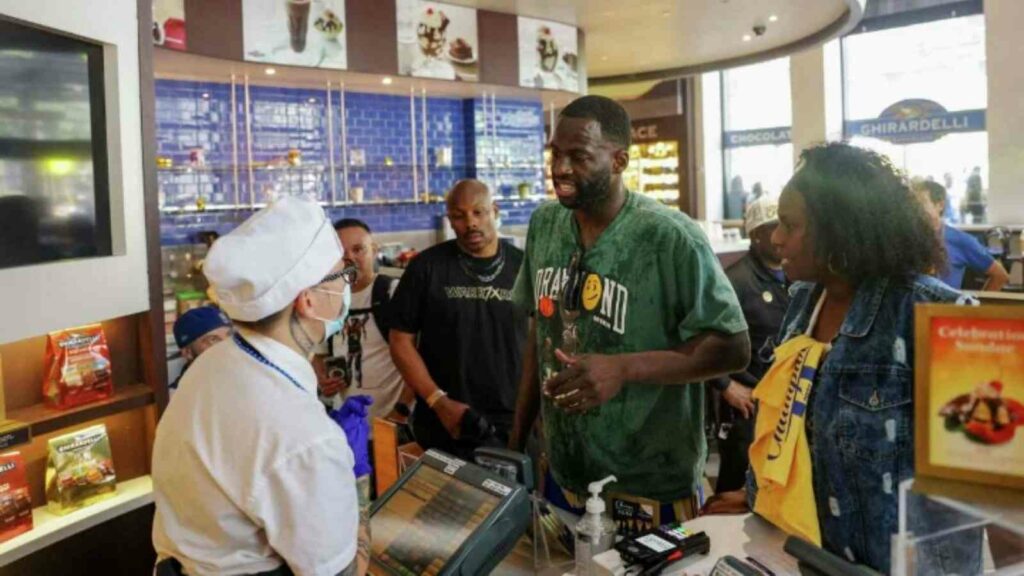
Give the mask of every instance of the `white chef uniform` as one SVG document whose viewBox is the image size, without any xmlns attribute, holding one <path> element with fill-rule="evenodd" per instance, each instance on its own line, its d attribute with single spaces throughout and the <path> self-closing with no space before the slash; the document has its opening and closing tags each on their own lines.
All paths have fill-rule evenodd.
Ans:
<svg viewBox="0 0 1024 576">
<path fill-rule="evenodd" d="M 259 573 L 277 568 L 285 563 L 297 575 L 335 576 L 354 561 L 357 546 L 358 506 L 352 454 L 341 428 L 328 418 L 317 396 L 317 380 L 310 361 L 278 341 L 242 328 L 240 341 L 225 340 L 199 357 L 185 374 L 157 429 L 152 466 L 156 511 L 152 538 L 159 558 L 176 558 L 190 575 Z M 318 283 L 341 258 L 341 245 L 320 206 L 287 198 L 263 210 L 214 245 L 205 268 L 224 309 L 232 319 L 254 321 L 284 309 L 303 290 Z"/>
</svg>

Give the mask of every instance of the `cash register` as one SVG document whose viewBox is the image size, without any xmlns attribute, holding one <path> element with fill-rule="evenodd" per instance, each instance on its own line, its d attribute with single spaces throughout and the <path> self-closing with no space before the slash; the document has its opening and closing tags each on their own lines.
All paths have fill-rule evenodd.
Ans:
<svg viewBox="0 0 1024 576">
<path fill-rule="evenodd" d="M 530 499 L 525 487 L 476 465 L 435 450 L 428 450 L 370 509 L 370 525 L 372 535 L 370 573 L 376 576 L 408 576 L 424 574 L 443 576 L 488 574 L 513 548 L 529 526 L 531 515 Z"/>
</svg>

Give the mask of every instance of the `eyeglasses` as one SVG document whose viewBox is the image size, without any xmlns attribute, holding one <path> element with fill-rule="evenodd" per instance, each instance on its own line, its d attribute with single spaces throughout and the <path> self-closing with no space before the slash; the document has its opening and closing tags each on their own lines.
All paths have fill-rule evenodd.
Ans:
<svg viewBox="0 0 1024 576">
<path fill-rule="evenodd" d="M 323 284 L 331 282 L 340 278 L 344 280 L 347 285 L 352 285 L 356 282 L 358 275 L 358 269 L 353 265 L 345 267 L 340 271 L 327 275 L 321 280 L 320 284 Z"/>
</svg>

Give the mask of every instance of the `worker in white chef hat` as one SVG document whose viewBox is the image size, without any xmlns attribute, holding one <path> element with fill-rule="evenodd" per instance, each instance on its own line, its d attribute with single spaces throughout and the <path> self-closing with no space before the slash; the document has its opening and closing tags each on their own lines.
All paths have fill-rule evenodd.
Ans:
<svg viewBox="0 0 1024 576">
<path fill-rule="evenodd" d="M 238 327 L 235 336 L 216 345 L 194 361 L 157 426 L 152 468 L 156 509 L 153 536 L 160 574 L 272 574 L 327 575 L 365 573 L 369 550 L 366 510 L 369 483 L 364 400 L 356 399 L 329 417 L 317 397 L 317 379 L 310 361 L 315 348 L 341 328 L 356 270 L 344 266 L 339 238 L 319 204 L 291 197 L 275 201 L 212 246 L 204 269 L 222 308 Z"/>
</svg>

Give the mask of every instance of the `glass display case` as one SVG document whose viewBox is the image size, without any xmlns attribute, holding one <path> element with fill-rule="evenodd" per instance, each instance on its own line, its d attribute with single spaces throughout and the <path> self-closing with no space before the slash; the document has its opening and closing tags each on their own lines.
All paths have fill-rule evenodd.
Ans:
<svg viewBox="0 0 1024 576">
<path fill-rule="evenodd" d="M 623 177 L 628 189 L 640 192 L 665 203 L 674 205 L 678 203 L 680 192 L 680 179 L 679 168 L 680 164 L 679 143 L 674 140 L 661 140 L 656 142 L 633 144 L 630 148 L 630 163 Z"/>
<path fill-rule="evenodd" d="M 899 530 L 893 537 L 891 570 L 895 576 L 919 576 L 936 573 L 936 568 L 951 561 L 972 563 L 965 573 L 1006 574 L 1021 574 L 1024 570 L 1024 499 L 1019 492 L 987 488 L 982 492 L 961 487 L 937 488 L 932 481 L 915 481 L 911 479 L 901 484 L 899 490 Z"/>
</svg>

